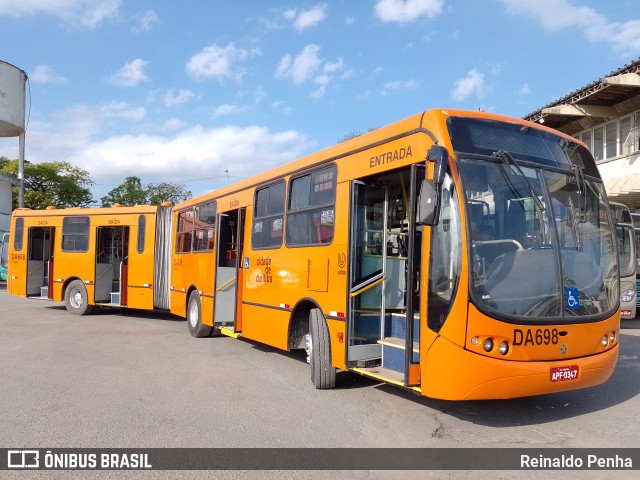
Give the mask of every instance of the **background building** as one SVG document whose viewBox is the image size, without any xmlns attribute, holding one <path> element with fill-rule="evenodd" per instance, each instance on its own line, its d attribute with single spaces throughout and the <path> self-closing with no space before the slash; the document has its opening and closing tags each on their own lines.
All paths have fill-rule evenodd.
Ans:
<svg viewBox="0 0 640 480">
<path fill-rule="evenodd" d="M 526 119 L 562 131 L 579 139 L 586 143 L 596 159 L 610 199 L 628 205 L 632 211 L 640 211 L 640 59 L 613 72 L 524 117 Z"/>
</svg>

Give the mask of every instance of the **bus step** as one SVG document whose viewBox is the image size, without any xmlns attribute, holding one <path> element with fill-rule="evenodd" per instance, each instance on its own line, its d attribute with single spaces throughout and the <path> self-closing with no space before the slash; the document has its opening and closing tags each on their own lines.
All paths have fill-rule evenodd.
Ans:
<svg viewBox="0 0 640 480">
<path fill-rule="evenodd" d="M 382 367 L 397 372 L 404 373 L 406 360 L 405 355 L 405 339 L 393 337 L 388 337 L 378 341 L 378 343 L 382 345 Z M 419 351 L 419 346 L 418 342 L 413 342 L 414 358 Z"/>
<path fill-rule="evenodd" d="M 238 338 L 242 335 L 241 334 L 240 332 L 234 332 L 232 328 L 221 327 L 219 330 L 221 334 L 230 337 L 234 338 Z"/>
<path fill-rule="evenodd" d="M 374 359 L 370 359 L 358 360 L 357 363 L 357 367 L 360 368 L 373 368 L 381 366 L 381 362 L 380 358 L 376 358 Z"/>
<path fill-rule="evenodd" d="M 120 305 L 120 292 L 111 292 L 110 295 L 110 303 L 112 304 L 116 304 Z"/>
</svg>

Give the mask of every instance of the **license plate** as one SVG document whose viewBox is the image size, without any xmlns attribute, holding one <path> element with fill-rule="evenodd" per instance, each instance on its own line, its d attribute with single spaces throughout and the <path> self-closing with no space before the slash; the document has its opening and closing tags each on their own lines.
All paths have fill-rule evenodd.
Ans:
<svg viewBox="0 0 640 480">
<path fill-rule="evenodd" d="M 579 367 L 577 366 L 558 367 L 554 367 L 550 369 L 550 378 L 551 382 L 556 382 L 573 380 L 577 379 L 579 371 Z"/>
</svg>

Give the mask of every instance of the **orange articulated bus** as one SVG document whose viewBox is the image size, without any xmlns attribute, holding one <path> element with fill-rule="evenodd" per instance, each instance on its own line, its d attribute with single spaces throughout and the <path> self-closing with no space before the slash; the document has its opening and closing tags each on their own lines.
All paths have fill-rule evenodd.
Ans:
<svg viewBox="0 0 640 480">
<path fill-rule="evenodd" d="M 476 111 L 430 110 L 245 180 L 174 206 L 169 284 L 170 312 L 186 318 L 192 336 L 219 334 L 250 339 L 285 350 L 306 349 L 315 388 L 334 388 L 337 370 L 345 370 L 378 379 L 430 397 L 455 400 L 508 398 L 570 390 L 601 384 L 611 376 L 617 360 L 620 317 L 618 271 L 612 215 L 595 161 L 583 144 L 559 132 L 518 119 Z"/>
<path fill-rule="evenodd" d="M 8 292 L 15 295 L 64 301 L 69 312 L 80 315 L 90 313 L 95 306 L 108 307 L 125 307 L 143 309 L 168 308 L 168 274 L 162 277 L 162 271 L 154 266 L 168 265 L 169 260 L 162 261 L 162 247 L 170 237 L 171 207 L 136 206 L 132 207 L 115 207 L 108 208 L 79 208 L 36 210 L 18 209 L 13 212 L 9 258 Z M 171 252 L 167 246 L 164 255 L 168 258 Z"/>
</svg>

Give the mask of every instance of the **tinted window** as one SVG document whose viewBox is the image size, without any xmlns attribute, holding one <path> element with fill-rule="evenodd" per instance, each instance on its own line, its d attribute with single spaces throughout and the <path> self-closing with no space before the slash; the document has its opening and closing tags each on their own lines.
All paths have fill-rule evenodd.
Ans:
<svg viewBox="0 0 640 480">
<path fill-rule="evenodd" d="M 24 222 L 24 218 L 17 218 L 15 223 L 14 236 L 14 250 L 18 251 L 22 250 L 23 244 Z"/>
<path fill-rule="evenodd" d="M 187 210 L 178 213 L 178 219 L 176 229 L 176 253 L 186 253 L 191 251 L 191 244 L 192 240 L 194 219 L 193 218 L 194 214 L 193 210 Z"/>
<path fill-rule="evenodd" d="M 252 246 L 255 249 L 268 248 L 277 248 L 281 246 L 283 233 L 284 220 L 283 216 L 285 196 L 285 184 L 283 180 L 274 184 L 256 190 L 254 210 L 254 219 L 252 225 Z"/>
<path fill-rule="evenodd" d="M 145 236 L 146 222 L 146 218 L 143 214 L 139 216 L 138 227 L 137 250 L 138 253 L 143 253 L 144 251 Z"/>
<path fill-rule="evenodd" d="M 62 235 L 62 250 L 70 252 L 84 252 L 88 251 L 90 222 L 89 217 L 65 217 L 63 220 Z"/>
<path fill-rule="evenodd" d="M 337 173 L 334 165 L 308 174 L 297 177 L 291 180 L 286 223 L 287 221 L 286 235 L 287 245 L 311 245 L 332 243 L 334 233 L 335 205 L 335 196 Z"/>
<path fill-rule="evenodd" d="M 197 206 L 195 210 L 194 235 L 193 250 L 198 252 L 207 251 L 212 251 L 215 243 L 215 230 L 216 208 L 215 202 L 211 202 L 213 203 Z"/>
</svg>

